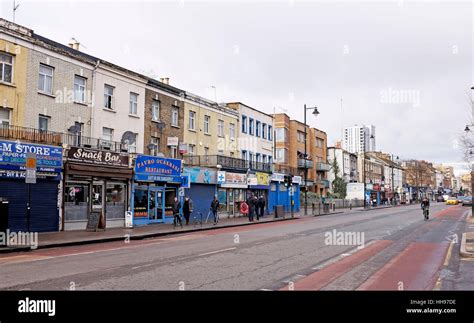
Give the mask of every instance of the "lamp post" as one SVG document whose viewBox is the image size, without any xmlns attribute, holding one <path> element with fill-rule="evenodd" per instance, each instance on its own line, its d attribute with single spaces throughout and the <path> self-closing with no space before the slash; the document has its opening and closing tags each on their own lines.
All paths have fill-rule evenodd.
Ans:
<svg viewBox="0 0 474 323">
<path fill-rule="evenodd" d="M 366 190 L 366 156 L 367 148 L 364 141 L 364 146 L 363 163 L 362 168 L 363 166 L 363 176 L 364 192 L 363 196 L 364 202 L 364 209 L 368 208 L 367 207 Z M 373 134 L 371 134 L 370 139 L 374 139 L 375 138 Z"/>
<path fill-rule="evenodd" d="M 391 186 L 393 196 L 392 201 L 392 205 L 395 206 L 395 199 L 394 182 L 394 166 L 392 163 L 391 168 L 391 176 L 392 176 L 391 180 L 392 188 Z M 394 155 L 391 155 L 391 158 L 393 164 L 394 162 Z M 397 163 L 399 159 L 399 158 L 397 155 L 396 157 Z"/>
<path fill-rule="evenodd" d="M 474 177 L 473 179 L 474 173 L 474 164 L 472 161 L 471 164 L 471 217 L 474 217 L 474 205 L 473 201 L 474 189 Z M 472 108 L 471 111 L 473 120 L 474 118 L 474 102 L 471 97 Z M 465 129 L 464 129 L 467 134 L 468 132 L 469 134 L 470 130 L 469 126 L 474 126 L 474 124 L 469 124 L 471 125 L 466 125 Z M 474 85 L 472 88 L 471 86 L 471 90 L 474 90 Z"/>
<path fill-rule="evenodd" d="M 312 114 L 317 117 L 319 114 L 317 107 L 307 107 L 305 103 L 304 106 L 304 119 L 305 135 L 304 146 L 305 144 L 304 159 L 304 171 L 305 191 L 305 215 L 307 215 L 307 179 L 308 175 L 307 162 L 307 119 L 306 114 L 307 110 L 313 110 Z"/>
</svg>

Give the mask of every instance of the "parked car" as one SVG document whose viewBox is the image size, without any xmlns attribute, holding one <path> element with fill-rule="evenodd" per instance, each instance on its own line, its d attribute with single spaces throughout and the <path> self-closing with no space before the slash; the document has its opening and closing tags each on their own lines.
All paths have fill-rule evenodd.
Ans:
<svg viewBox="0 0 474 323">
<path fill-rule="evenodd" d="M 445 201 L 443 197 L 444 196 L 439 195 L 438 197 L 437 195 L 436 201 L 439 202 L 444 202 Z"/>
<path fill-rule="evenodd" d="M 464 197 L 462 204 L 464 206 L 472 206 L 472 196 L 468 196 Z"/>
<path fill-rule="evenodd" d="M 465 196 L 458 196 L 457 199 L 458 203 L 463 203 L 463 200 L 467 197 Z"/>
<path fill-rule="evenodd" d="M 458 203 L 458 201 L 456 197 L 448 197 L 448 199 L 446 201 L 446 205 L 457 205 Z"/>
</svg>

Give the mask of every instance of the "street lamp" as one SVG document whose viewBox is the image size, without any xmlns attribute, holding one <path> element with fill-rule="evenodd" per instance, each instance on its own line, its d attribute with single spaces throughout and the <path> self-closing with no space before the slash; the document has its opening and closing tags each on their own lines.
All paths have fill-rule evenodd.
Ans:
<svg viewBox="0 0 474 323">
<path fill-rule="evenodd" d="M 473 179 L 474 173 L 474 163 L 471 162 L 471 217 L 474 217 L 474 205 L 473 201 L 474 189 L 474 177 Z M 463 130 L 467 133 L 466 134 L 470 132 L 470 130 L 469 126 L 474 126 L 473 124 L 469 125 L 466 125 L 465 129 Z M 471 111 L 472 109 L 472 116 L 474 119 L 474 106 L 473 104 Z M 473 87 L 472 85 L 471 90 L 474 90 L 474 86 Z M 472 155 L 472 151 L 470 151 L 469 154 Z M 474 102 L 471 98 L 471 102 L 473 102 L 474 104 Z"/>
<path fill-rule="evenodd" d="M 304 170 L 305 191 L 305 215 L 307 215 L 307 188 L 308 190 L 307 183 L 308 172 L 307 165 L 307 119 L 306 114 L 307 110 L 313 110 L 312 114 L 317 117 L 319 114 L 317 107 L 307 107 L 305 103 L 304 106 L 304 118 L 305 134 L 305 138 L 304 145 L 305 143 L 304 159 L 305 163 L 304 164 L 305 169 Z"/>
<path fill-rule="evenodd" d="M 392 201 L 392 205 L 395 205 L 395 199 L 394 182 L 394 166 L 392 163 L 391 168 L 392 172 L 391 173 L 392 178 L 391 180 L 392 192 L 393 196 Z M 393 164 L 394 162 L 394 155 L 391 155 L 391 158 Z M 397 164 L 399 160 L 399 159 L 398 155 L 397 157 L 396 155 Z"/>
<path fill-rule="evenodd" d="M 362 168 L 363 166 L 363 176 L 364 192 L 363 196 L 364 202 L 364 209 L 368 208 L 367 207 L 366 190 L 366 169 L 365 171 L 366 165 L 366 154 L 367 148 L 364 141 L 364 152 L 363 156 L 364 158 Z M 369 139 L 375 139 L 374 135 L 372 133 Z"/>
</svg>

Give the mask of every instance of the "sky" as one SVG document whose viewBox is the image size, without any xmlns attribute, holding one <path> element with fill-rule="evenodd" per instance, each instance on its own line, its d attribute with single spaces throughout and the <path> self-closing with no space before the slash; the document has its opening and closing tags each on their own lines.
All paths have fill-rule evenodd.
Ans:
<svg viewBox="0 0 474 323">
<path fill-rule="evenodd" d="M 474 6 L 472 1 L 379 1 L 259 1 L 115 1 L 49 1 L 17 0 L 16 22 L 32 29 L 38 34 L 65 44 L 73 37 L 81 43 L 81 51 L 153 77 L 169 77 L 172 85 L 219 102 L 239 101 L 268 113 L 285 112 L 292 118 L 303 121 L 305 104 L 318 107 L 320 114 L 317 118 L 308 112 L 308 124 L 328 133 L 328 146 L 340 139 L 342 127 L 358 124 L 375 124 L 377 149 L 394 154 L 402 159 L 418 159 L 454 165 L 457 173 L 468 171 L 469 166 L 463 162 L 459 139 L 466 125 L 472 123 L 471 88 L 474 84 L 473 53 L 473 28 Z M 1 0 L 0 16 L 12 21 L 13 0 Z"/>
</svg>

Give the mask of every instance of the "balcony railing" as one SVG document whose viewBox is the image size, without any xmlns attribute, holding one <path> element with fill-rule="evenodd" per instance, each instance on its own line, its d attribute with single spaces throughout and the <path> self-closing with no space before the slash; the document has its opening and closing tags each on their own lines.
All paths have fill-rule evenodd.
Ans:
<svg viewBox="0 0 474 323">
<path fill-rule="evenodd" d="M 62 145 L 62 134 L 60 133 L 32 128 L 23 127 L 8 125 L 0 125 L 0 138 L 12 140 L 17 140 L 35 143 L 47 144 L 52 145 Z"/>
<path fill-rule="evenodd" d="M 8 125 L 0 125 L 0 138 L 16 141 L 17 140 L 34 143 L 59 146 L 63 145 L 92 148 L 103 150 L 108 150 L 116 152 L 124 152 L 128 151 L 128 145 L 113 141 L 110 141 L 94 138 L 68 133 L 62 133 L 31 128 Z"/>
<path fill-rule="evenodd" d="M 315 183 L 316 184 L 320 186 L 323 186 L 325 188 L 329 188 L 330 186 L 329 180 L 316 180 Z"/>
<path fill-rule="evenodd" d="M 279 164 L 275 164 L 274 167 L 274 172 L 276 173 L 280 173 L 288 175 L 291 174 L 294 176 L 295 175 L 297 175 L 297 169 L 293 167 L 281 165 Z"/>
<path fill-rule="evenodd" d="M 62 134 L 63 140 L 62 144 L 66 144 L 69 146 L 85 147 L 90 148 L 101 150 L 109 150 L 115 152 L 128 152 L 129 145 L 118 142 L 89 137 L 83 136 L 76 134 Z"/>
<path fill-rule="evenodd" d="M 188 155 L 183 157 L 184 163 L 186 165 L 192 166 L 215 167 L 219 165 L 224 169 L 247 170 L 249 169 L 254 171 L 271 172 L 273 169 L 272 164 L 252 161 L 248 161 L 243 159 L 219 155 Z"/>
<path fill-rule="evenodd" d="M 313 168 L 314 164 L 312 160 L 305 159 L 299 158 L 297 162 L 298 166 L 298 168 Z"/>
<path fill-rule="evenodd" d="M 316 171 L 329 171 L 331 167 L 329 164 L 321 162 L 317 162 L 319 163 L 316 163 Z"/>
</svg>

